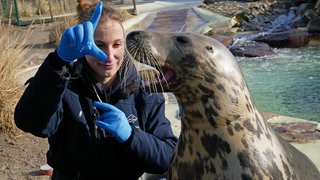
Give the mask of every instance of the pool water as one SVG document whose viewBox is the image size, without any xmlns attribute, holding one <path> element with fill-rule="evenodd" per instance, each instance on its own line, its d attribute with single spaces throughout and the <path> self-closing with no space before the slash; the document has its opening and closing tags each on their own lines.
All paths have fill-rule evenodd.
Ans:
<svg viewBox="0 0 320 180">
<path fill-rule="evenodd" d="M 260 110 L 279 114 L 289 116 L 320 122 L 320 43 L 312 43 L 307 46 L 302 48 L 288 49 L 290 48 L 279 49 L 275 49 L 275 55 L 254 58 L 242 57 L 237 57 L 240 67 L 242 70 L 252 95 L 257 105 Z"/>
</svg>

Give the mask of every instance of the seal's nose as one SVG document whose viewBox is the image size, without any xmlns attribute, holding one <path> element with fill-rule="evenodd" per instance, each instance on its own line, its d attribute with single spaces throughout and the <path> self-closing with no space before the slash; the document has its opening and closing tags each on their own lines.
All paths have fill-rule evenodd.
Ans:
<svg viewBox="0 0 320 180">
<path fill-rule="evenodd" d="M 138 41 L 142 39 L 147 39 L 151 36 L 148 34 L 148 32 L 140 30 L 136 31 L 133 31 L 128 34 L 126 38 L 128 40 L 133 40 Z"/>
</svg>

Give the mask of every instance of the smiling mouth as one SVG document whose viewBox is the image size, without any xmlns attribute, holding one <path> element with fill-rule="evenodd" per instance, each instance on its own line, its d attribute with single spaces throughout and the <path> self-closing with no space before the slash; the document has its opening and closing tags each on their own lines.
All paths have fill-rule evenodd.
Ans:
<svg viewBox="0 0 320 180">
<path fill-rule="evenodd" d="M 112 65 L 104 64 L 100 64 L 100 66 L 101 66 L 105 69 L 110 69 L 114 66 Z"/>
<path fill-rule="evenodd" d="M 103 67 L 109 69 L 115 66 L 115 63 L 109 64 L 111 63 L 103 62 L 98 62 L 98 65 Z"/>
</svg>

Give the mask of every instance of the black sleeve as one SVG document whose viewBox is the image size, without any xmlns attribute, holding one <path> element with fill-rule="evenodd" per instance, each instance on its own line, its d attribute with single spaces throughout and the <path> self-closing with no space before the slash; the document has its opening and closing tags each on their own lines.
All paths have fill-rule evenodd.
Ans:
<svg viewBox="0 0 320 180">
<path fill-rule="evenodd" d="M 47 137 L 53 134 L 61 120 L 63 112 L 62 107 L 62 100 L 63 94 L 69 81 L 68 76 L 68 71 L 66 67 L 67 64 L 57 56 L 55 52 L 49 54 L 42 65 L 41 65 L 20 99 L 15 109 L 14 116 L 15 122 L 18 128 L 24 131 L 29 132 L 36 136 L 43 137 Z"/>
<path fill-rule="evenodd" d="M 136 154 L 141 163 L 145 164 L 144 165 L 145 172 L 152 173 L 162 173 L 166 172 L 169 166 L 178 138 L 174 135 L 172 130 L 170 121 L 166 118 L 165 113 L 165 103 L 162 94 L 154 95 L 153 101 L 148 103 L 142 108 L 144 112 L 146 120 L 146 124 L 144 125 L 144 129 L 139 128 L 135 128 L 127 146 L 128 146 L 131 152 L 130 154 Z"/>
</svg>

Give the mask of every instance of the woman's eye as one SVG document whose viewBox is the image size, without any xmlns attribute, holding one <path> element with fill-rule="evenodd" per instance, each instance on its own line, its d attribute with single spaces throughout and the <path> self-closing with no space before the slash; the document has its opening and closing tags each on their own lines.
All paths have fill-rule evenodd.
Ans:
<svg viewBox="0 0 320 180">
<path fill-rule="evenodd" d="M 123 44 L 121 43 L 116 43 L 115 45 L 114 43 L 114 48 L 118 48 L 123 46 Z"/>
<path fill-rule="evenodd" d="M 96 43 L 97 47 L 101 48 L 105 45 L 101 44 L 97 44 Z"/>
</svg>

